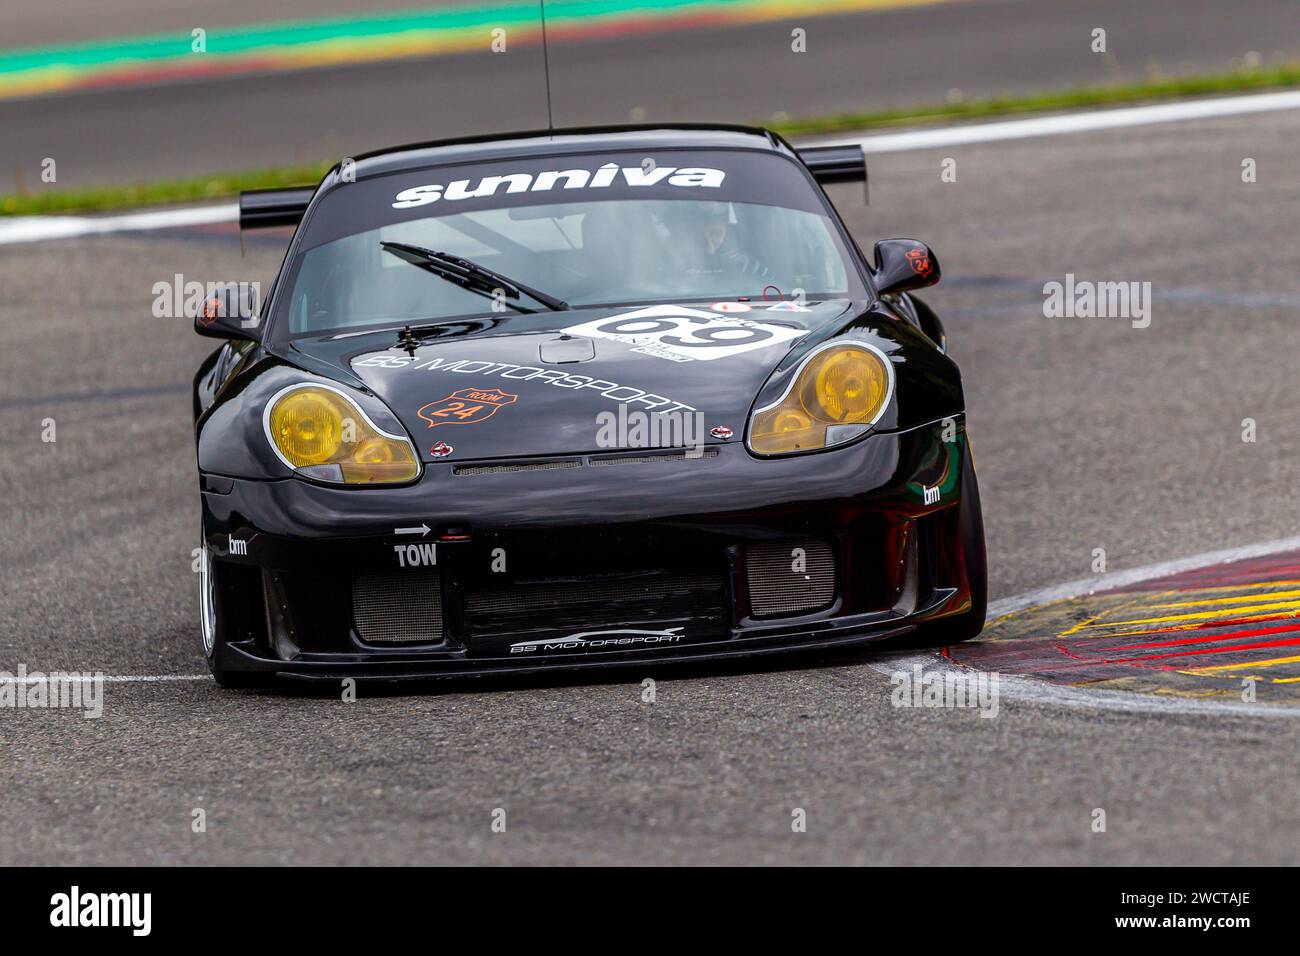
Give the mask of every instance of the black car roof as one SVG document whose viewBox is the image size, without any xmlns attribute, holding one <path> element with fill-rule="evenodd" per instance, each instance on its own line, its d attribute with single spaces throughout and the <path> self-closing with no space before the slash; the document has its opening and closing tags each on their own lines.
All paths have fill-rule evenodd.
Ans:
<svg viewBox="0 0 1300 956">
<path fill-rule="evenodd" d="M 355 157 L 357 177 L 368 176 L 443 164 L 516 157 L 528 157 L 619 150 L 682 148 L 736 148 L 794 154 L 788 144 L 777 135 L 761 128 L 747 126 L 677 124 L 671 125 L 617 126 L 573 128 L 486 135 L 427 142 L 388 148 Z"/>
</svg>

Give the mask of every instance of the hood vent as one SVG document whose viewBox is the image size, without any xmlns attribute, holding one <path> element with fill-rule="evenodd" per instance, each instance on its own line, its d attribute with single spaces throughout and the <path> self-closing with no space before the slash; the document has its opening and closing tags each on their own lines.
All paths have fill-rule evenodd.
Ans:
<svg viewBox="0 0 1300 956">
<path fill-rule="evenodd" d="M 565 364 L 585 362 L 595 358 L 595 347 L 592 339 L 563 335 L 557 339 L 545 341 L 539 346 L 539 357 L 542 362 L 549 364 Z"/>
</svg>

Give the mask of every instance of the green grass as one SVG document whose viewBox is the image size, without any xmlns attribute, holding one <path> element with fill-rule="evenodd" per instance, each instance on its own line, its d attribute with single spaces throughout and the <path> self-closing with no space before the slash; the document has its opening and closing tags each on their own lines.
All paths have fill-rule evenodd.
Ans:
<svg viewBox="0 0 1300 956">
<path fill-rule="evenodd" d="M 954 120 L 966 120 L 1089 107 L 1106 106 L 1300 86 L 1300 64 L 1201 76 L 1156 79 L 1127 85 L 1078 89 L 1022 96 L 982 99 L 900 109 L 775 121 L 763 124 L 786 136 L 811 135 Z M 315 165 L 273 168 L 135 185 L 63 190 L 31 191 L 0 197 L 0 216 L 52 213 L 95 212 L 234 197 L 240 190 L 316 184 L 333 163 L 327 160 Z"/>
<path fill-rule="evenodd" d="M 323 162 L 318 164 L 212 175 L 190 179 L 157 181 L 153 183 L 19 194 L 0 197 L 0 216 L 52 213 L 93 212 L 134 208 L 171 203 L 191 202 L 233 197 L 243 190 L 316 184 L 333 163 Z"/>
<path fill-rule="evenodd" d="M 1119 86 L 1084 88 L 1022 96 L 993 98 L 883 111 L 786 120 L 768 125 L 783 135 L 796 136 L 951 120 L 977 119 L 1018 114 L 1159 101 L 1228 93 L 1237 93 L 1300 86 L 1300 64 L 1274 68 L 1197 76 L 1159 79 Z"/>
</svg>

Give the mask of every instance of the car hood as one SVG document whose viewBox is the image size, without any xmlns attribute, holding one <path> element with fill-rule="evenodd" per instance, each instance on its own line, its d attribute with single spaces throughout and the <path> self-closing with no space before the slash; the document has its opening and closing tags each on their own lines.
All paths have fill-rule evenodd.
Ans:
<svg viewBox="0 0 1300 956">
<path fill-rule="evenodd" d="M 329 359 L 350 370 L 388 406 L 414 439 L 423 460 L 465 461 L 523 456 L 546 456 L 741 440 L 757 394 L 788 353 L 845 326 L 865 305 L 848 299 L 797 306 L 787 303 L 705 303 L 588 309 L 442 324 L 418 331 L 404 348 L 394 330 L 295 341 L 295 348 Z"/>
</svg>

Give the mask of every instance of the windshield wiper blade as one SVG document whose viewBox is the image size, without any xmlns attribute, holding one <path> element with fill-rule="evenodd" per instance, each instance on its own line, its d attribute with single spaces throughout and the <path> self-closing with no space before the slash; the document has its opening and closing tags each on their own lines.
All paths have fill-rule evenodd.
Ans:
<svg viewBox="0 0 1300 956">
<path fill-rule="evenodd" d="M 381 242 L 381 246 L 385 251 L 395 255 L 399 258 L 473 293 L 498 301 L 498 289 L 506 299 L 520 297 L 521 291 L 511 283 L 490 280 L 484 275 L 473 272 L 461 265 L 445 254 L 410 244 L 393 242 Z M 522 313 L 534 313 L 536 309 L 528 308 L 516 302 L 502 301 L 502 304 Z"/>
<path fill-rule="evenodd" d="M 382 241 L 381 246 L 385 251 L 459 285 L 468 290 L 495 298 L 496 289 L 500 289 L 507 298 L 518 298 L 522 293 L 554 311 L 564 311 L 570 308 L 566 302 L 465 258 L 407 243 Z M 512 303 L 512 307 L 525 311 L 531 311 Z"/>
</svg>

